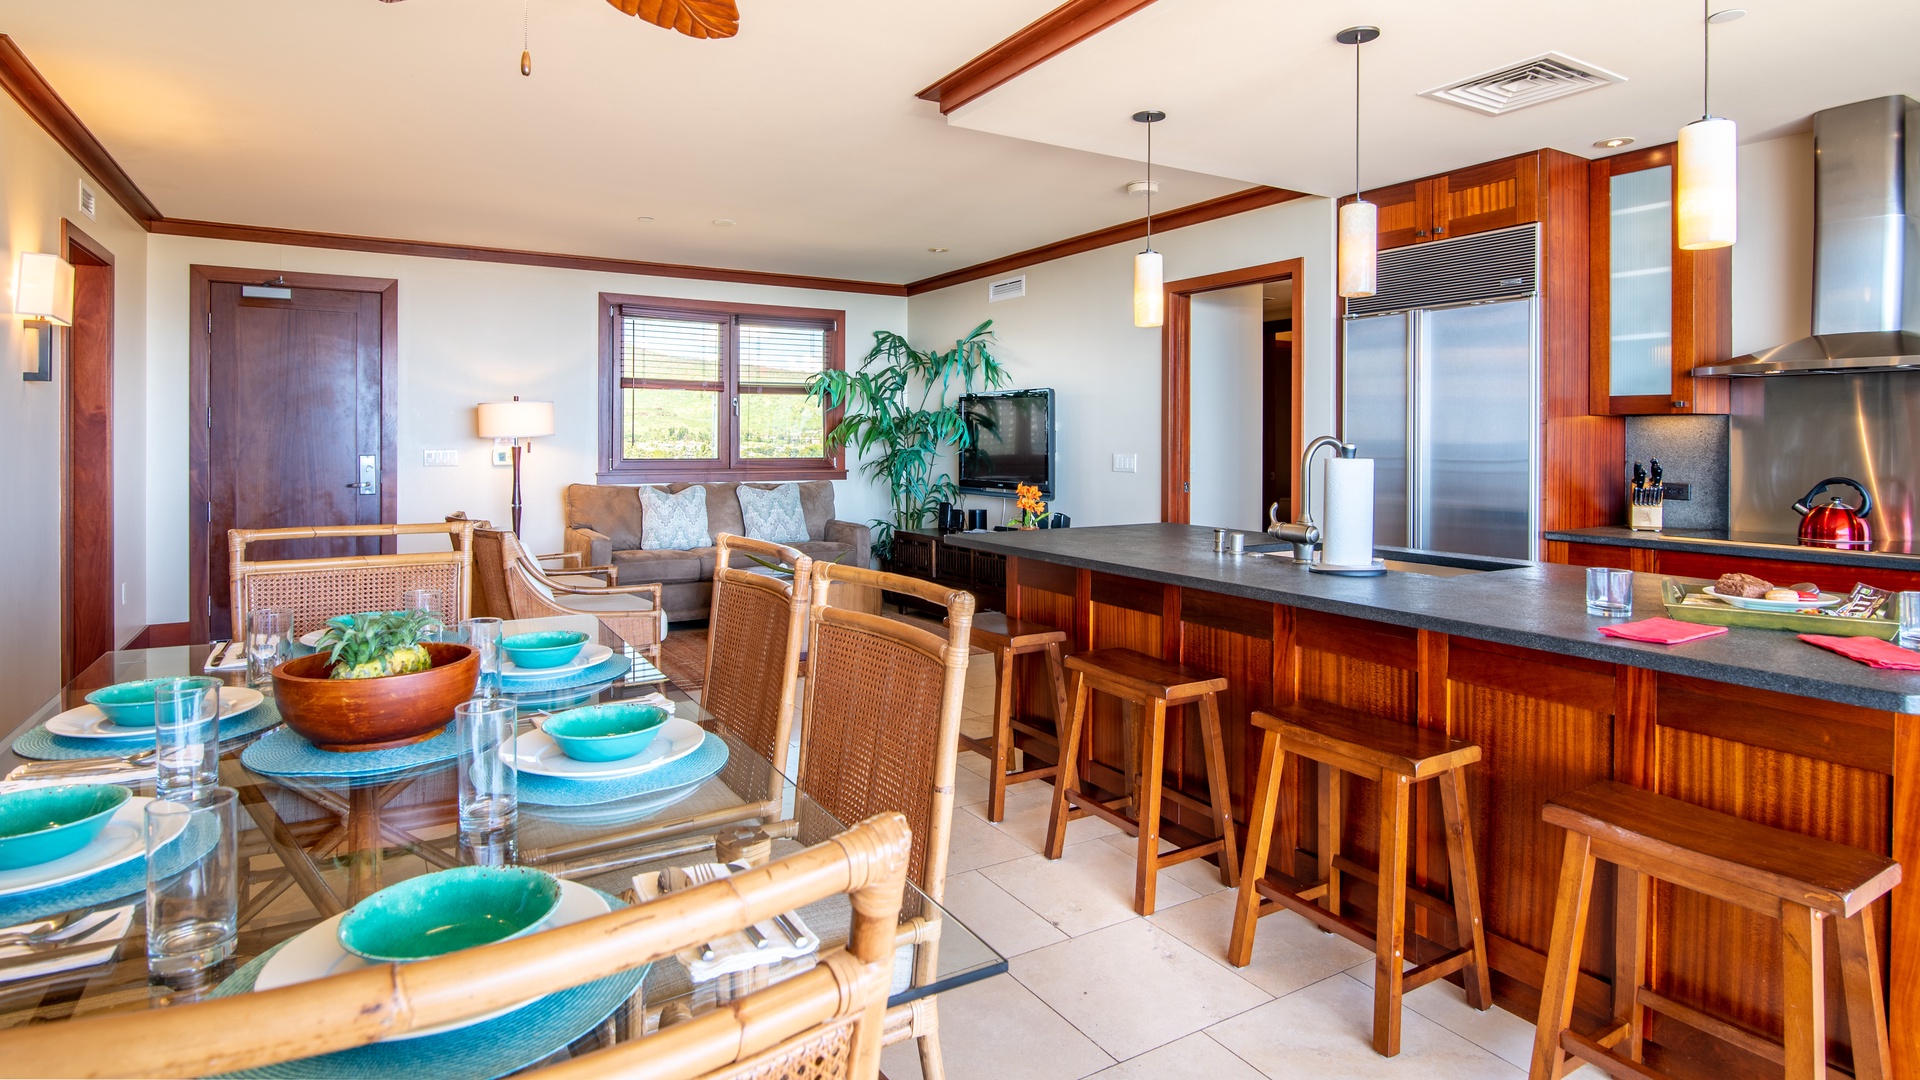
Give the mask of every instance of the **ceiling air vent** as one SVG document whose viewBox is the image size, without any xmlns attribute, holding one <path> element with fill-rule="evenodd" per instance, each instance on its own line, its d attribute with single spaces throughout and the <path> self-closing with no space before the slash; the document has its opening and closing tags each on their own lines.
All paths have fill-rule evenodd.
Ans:
<svg viewBox="0 0 1920 1080">
<path fill-rule="evenodd" d="M 1621 76 L 1557 53 L 1549 52 L 1525 61 L 1424 92 L 1420 96 L 1429 97 L 1488 115 L 1501 115 L 1544 102 L 1626 80 Z"/>
<path fill-rule="evenodd" d="M 988 301 L 993 302 L 1023 297 L 1025 293 L 1026 278 L 1023 275 L 990 283 Z"/>
</svg>

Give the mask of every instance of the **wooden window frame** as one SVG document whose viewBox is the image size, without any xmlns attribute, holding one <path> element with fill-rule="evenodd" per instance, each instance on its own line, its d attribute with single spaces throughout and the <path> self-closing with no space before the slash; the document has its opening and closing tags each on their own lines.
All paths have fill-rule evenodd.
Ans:
<svg viewBox="0 0 1920 1080">
<path fill-rule="evenodd" d="M 728 405 L 740 395 L 736 323 L 742 319 L 824 324 L 826 331 L 825 367 L 829 370 L 845 370 L 845 312 L 841 310 L 742 304 L 610 293 L 599 294 L 599 330 L 600 467 L 595 478 L 602 483 L 773 481 L 796 479 L 846 479 L 844 449 L 831 451 L 823 458 L 789 459 L 747 459 L 739 456 L 736 411 Z M 720 391 L 719 442 L 721 457 L 708 459 L 626 459 L 622 457 L 623 397 L 620 320 L 629 308 L 669 318 L 727 319 L 728 331 L 723 338 Z M 844 409 L 836 406 L 823 412 L 823 437 L 840 422 Z"/>
</svg>

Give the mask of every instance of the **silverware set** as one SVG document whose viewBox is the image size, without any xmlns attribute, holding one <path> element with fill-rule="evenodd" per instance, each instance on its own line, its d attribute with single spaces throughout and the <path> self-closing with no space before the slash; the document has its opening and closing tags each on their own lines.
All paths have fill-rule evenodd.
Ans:
<svg viewBox="0 0 1920 1080">
<path fill-rule="evenodd" d="M 712 883 L 724 879 L 725 875 L 717 864 L 700 863 L 685 867 L 673 867 L 659 874 L 662 894 Z M 789 916 L 783 913 L 775 915 L 771 921 L 788 937 L 792 947 L 803 948 L 807 937 Z M 756 949 L 766 949 L 774 943 L 750 923 L 744 930 L 744 934 Z M 719 955 L 711 943 L 703 943 L 700 947 L 699 958 L 705 962 L 713 962 Z M 733 869 L 746 869 L 744 865 L 734 864 Z"/>
<path fill-rule="evenodd" d="M 114 755 L 66 760 L 33 762 L 16 767 L 5 776 L 7 780 L 108 775 L 124 771 L 137 771 L 152 763 L 157 754 L 157 748 L 149 748 L 127 755 Z"/>
</svg>

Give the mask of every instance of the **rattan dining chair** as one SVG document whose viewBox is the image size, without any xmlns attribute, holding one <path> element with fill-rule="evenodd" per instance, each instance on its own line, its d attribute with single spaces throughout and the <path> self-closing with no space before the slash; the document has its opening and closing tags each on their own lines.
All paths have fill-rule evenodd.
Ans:
<svg viewBox="0 0 1920 1080">
<path fill-rule="evenodd" d="M 730 878 L 563 927 L 419 962 L 375 966 L 271 991 L 244 993 L 165 1008 L 14 1027 L 0 1032 L 0 1068 L 10 1075 L 186 1077 L 266 1066 L 353 1047 L 505 1007 L 639 967 L 827 897 L 843 893 L 851 898 L 852 926 L 846 948 L 825 953 L 815 967 L 687 1022 L 561 1063 L 537 1074 L 552 1080 L 618 1075 L 663 1080 L 810 1080 L 826 1077 L 876 1078 L 910 840 L 907 823 L 899 814 L 873 816 L 824 843 Z"/>
<path fill-rule="evenodd" d="M 772 763 L 775 773 L 785 773 L 795 711 L 799 665 L 806 638 L 813 560 L 795 548 L 723 532 L 715 536 L 716 564 L 713 574 L 705 684 L 700 705 L 739 740 Z M 770 562 L 791 569 L 791 577 L 773 572 Z M 740 567 L 742 555 L 746 562 L 761 561 L 760 570 Z"/>
<path fill-rule="evenodd" d="M 610 568 L 604 571 L 605 584 L 591 576 L 598 568 L 569 569 L 557 575 L 547 573 L 522 547 L 510 531 L 476 527 L 471 531 L 476 589 L 490 612 L 501 618 L 526 619 L 585 614 L 596 617 L 603 627 L 636 651 L 656 661 L 667 629 L 660 583 L 613 585 Z"/>
<path fill-rule="evenodd" d="M 441 592 L 449 619 L 466 619 L 469 613 L 472 522 L 449 521 L 441 523 L 334 526 L 229 531 L 232 630 L 236 639 L 245 632 L 247 613 L 255 607 L 283 607 L 292 611 L 297 633 L 320 629 L 326 620 L 338 615 L 396 608 L 405 589 L 432 588 Z M 250 545 L 303 540 L 337 540 L 446 534 L 450 540 L 450 551 L 401 553 L 320 558 L 248 560 L 245 553 Z"/>
<path fill-rule="evenodd" d="M 800 789 L 838 820 L 854 820 L 888 810 L 903 813 L 914 833 L 907 879 L 937 904 L 943 897 L 950 836 L 959 734 L 975 598 L 969 593 L 894 574 L 835 564 L 814 564 L 810 641 L 797 777 Z M 945 637 L 907 622 L 829 604 L 830 589 L 837 581 L 909 596 L 946 609 Z M 944 1078 L 934 998 L 895 1009 L 888 1017 L 888 1042 L 916 1038 L 925 1080 Z M 938 922 L 922 915 L 903 924 L 901 944 L 913 946 L 913 980 L 919 986 L 937 972 Z"/>
</svg>

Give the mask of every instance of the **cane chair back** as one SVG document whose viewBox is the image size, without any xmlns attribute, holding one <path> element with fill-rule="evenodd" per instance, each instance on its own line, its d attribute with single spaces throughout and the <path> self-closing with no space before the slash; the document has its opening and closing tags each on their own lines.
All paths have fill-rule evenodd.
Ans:
<svg viewBox="0 0 1920 1080">
<path fill-rule="evenodd" d="M 660 583 L 620 586 L 600 583 L 573 571 L 557 577 L 548 574 L 509 531 L 485 528 L 473 530 L 473 551 L 476 577 L 484 579 L 475 591 L 486 591 L 490 607 L 496 597 L 504 601 L 504 608 L 493 608 L 495 616 L 517 620 L 586 614 L 596 617 L 604 628 L 643 654 L 656 655 L 666 630 Z"/>
<path fill-rule="evenodd" d="M 774 765 L 775 772 L 785 772 L 795 710 L 797 677 L 809 613 L 812 558 L 792 547 L 721 532 L 715 537 L 716 566 L 713 574 L 706 679 L 700 703 L 729 732 Z M 735 566 L 736 553 L 792 568 L 792 579 Z"/>
<path fill-rule="evenodd" d="M 838 893 L 850 896 L 854 920 L 847 948 L 822 955 L 819 966 L 685 1023 L 562 1063 L 539 1074 L 552 1080 L 620 1075 L 660 1078 L 876 1078 L 909 842 L 907 824 L 897 815 L 880 815 L 814 847 L 733 877 L 559 928 L 414 963 L 378 965 L 293 986 L 168 1007 L 0 1030 L 0 1058 L 8 1075 L 181 1077 L 259 1067 L 349 1048 L 501 1008 L 627 971 Z"/>
<path fill-rule="evenodd" d="M 808 666 L 798 779 L 801 789 L 841 821 L 889 810 L 903 813 L 914 832 L 908 879 L 937 902 L 943 893 L 960 722 L 975 600 L 972 594 L 889 573 L 828 563 L 813 566 L 813 595 Z M 830 586 L 837 581 L 911 596 L 946 609 L 945 637 L 905 622 L 829 604 Z"/>
<path fill-rule="evenodd" d="M 455 520 L 442 523 L 335 526 L 229 531 L 232 628 L 236 638 L 244 633 L 248 611 L 260 607 L 283 607 L 292 611 L 296 630 L 302 633 L 321 627 L 326 620 L 337 615 L 396 609 L 404 589 L 431 588 L 441 592 L 447 619 L 461 620 L 469 617 L 470 601 L 472 522 Z M 414 536 L 446 535 L 451 545 L 448 551 L 299 559 L 249 560 L 245 555 L 249 545 L 286 541 Z"/>
</svg>

